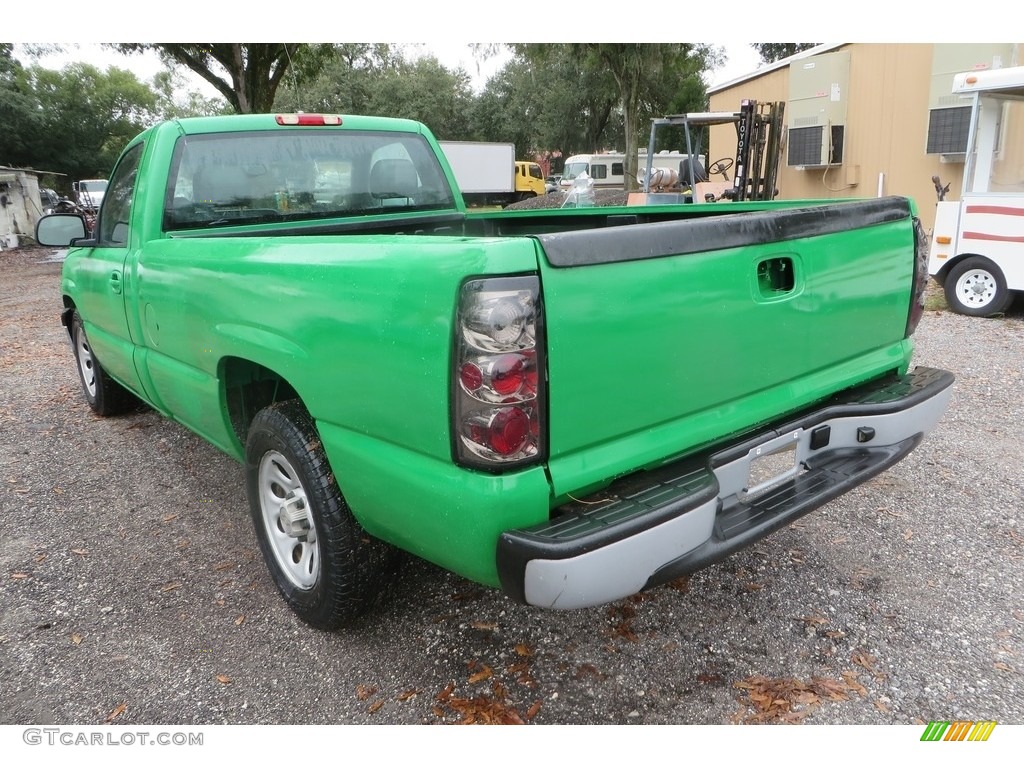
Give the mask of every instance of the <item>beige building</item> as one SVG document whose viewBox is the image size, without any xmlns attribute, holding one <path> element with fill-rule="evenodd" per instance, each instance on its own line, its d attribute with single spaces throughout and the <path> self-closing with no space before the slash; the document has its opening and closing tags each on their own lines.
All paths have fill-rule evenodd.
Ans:
<svg viewBox="0 0 1024 768">
<path fill-rule="evenodd" d="M 914 198 L 926 228 L 932 228 L 937 198 L 933 175 L 950 187 L 946 199 L 960 199 L 970 104 L 951 94 L 953 76 L 959 72 L 1015 66 L 1024 63 L 1024 50 L 1020 44 L 849 43 L 818 46 L 713 88 L 709 91 L 711 111 L 736 111 L 742 99 L 785 102 L 784 121 L 787 128 L 778 178 L 779 199 L 867 197 L 893 194 Z M 729 124 L 711 129 L 709 159 L 735 156 L 736 130 Z"/>
</svg>

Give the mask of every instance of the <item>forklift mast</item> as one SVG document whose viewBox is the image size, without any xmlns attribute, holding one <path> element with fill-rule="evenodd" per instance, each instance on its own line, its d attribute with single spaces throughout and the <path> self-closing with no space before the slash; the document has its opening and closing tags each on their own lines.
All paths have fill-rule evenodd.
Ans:
<svg viewBox="0 0 1024 768">
<path fill-rule="evenodd" d="M 781 157 L 784 102 L 761 102 L 745 99 L 741 103 L 736 125 L 737 143 L 732 200 L 773 200 L 777 193 L 776 184 Z"/>
</svg>

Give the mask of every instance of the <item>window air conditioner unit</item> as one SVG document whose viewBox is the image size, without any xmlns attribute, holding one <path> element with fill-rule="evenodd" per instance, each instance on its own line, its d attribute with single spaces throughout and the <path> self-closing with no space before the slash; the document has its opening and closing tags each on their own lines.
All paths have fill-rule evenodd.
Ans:
<svg viewBox="0 0 1024 768">
<path fill-rule="evenodd" d="M 809 167 L 821 167 L 841 164 L 843 160 L 844 125 L 794 127 L 789 128 L 787 140 L 787 166 L 804 168 Z"/>
</svg>

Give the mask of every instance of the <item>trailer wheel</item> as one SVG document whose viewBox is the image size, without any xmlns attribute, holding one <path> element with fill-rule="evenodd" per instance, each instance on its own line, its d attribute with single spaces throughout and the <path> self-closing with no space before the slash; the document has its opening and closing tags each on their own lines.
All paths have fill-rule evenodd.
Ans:
<svg viewBox="0 0 1024 768">
<path fill-rule="evenodd" d="M 1005 312 L 1012 301 L 1012 295 L 1007 287 L 1005 278 L 998 266 L 985 257 L 972 256 L 956 264 L 947 275 L 944 284 L 944 293 L 950 308 L 961 314 L 980 317 L 988 317 Z"/>
</svg>

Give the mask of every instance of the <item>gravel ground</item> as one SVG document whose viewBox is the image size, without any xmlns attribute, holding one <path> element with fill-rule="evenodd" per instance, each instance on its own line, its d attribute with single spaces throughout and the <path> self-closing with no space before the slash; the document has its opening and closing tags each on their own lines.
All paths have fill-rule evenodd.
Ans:
<svg viewBox="0 0 1024 768">
<path fill-rule="evenodd" d="M 761 722 L 824 724 L 918 724 L 954 718 L 1024 724 L 1024 605 L 1024 476 L 1024 309 L 1019 302 L 1005 318 L 981 320 L 930 310 L 917 333 L 917 363 L 950 369 L 958 375 L 951 407 L 936 431 L 903 462 L 871 482 L 728 560 L 682 581 L 605 607 L 564 613 L 524 607 L 416 559 L 406 566 L 393 594 L 361 628 L 331 634 L 313 630 L 299 622 L 280 600 L 259 556 L 245 501 L 241 468 L 190 433 L 145 409 L 112 420 L 93 417 L 81 396 L 68 340 L 58 321 L 60 263 L 46 248 L 0 252 L 0 486 L 0 722 L 8 724 L 414 724 L 523 721 L 540 724 L 711 724 Z"/>
</svg>

